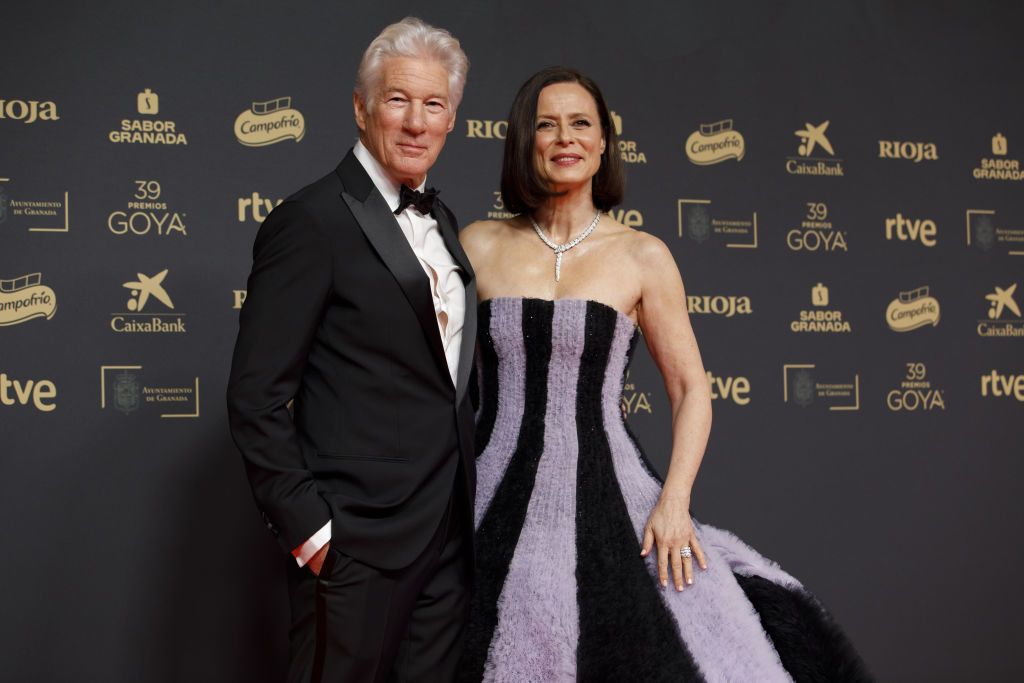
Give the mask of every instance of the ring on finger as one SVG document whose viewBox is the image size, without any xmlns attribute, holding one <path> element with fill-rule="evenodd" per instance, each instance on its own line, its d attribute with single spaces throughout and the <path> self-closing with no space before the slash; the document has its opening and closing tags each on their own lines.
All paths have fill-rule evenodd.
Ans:
<svg viewBox="0 0 1024 683">
<path fill-rule="evenodd" d="M 691 547 L 687 545 L 680 548 L 680 556 L 685 559 L 692 558 L 693 553 Z"/>
</svg>

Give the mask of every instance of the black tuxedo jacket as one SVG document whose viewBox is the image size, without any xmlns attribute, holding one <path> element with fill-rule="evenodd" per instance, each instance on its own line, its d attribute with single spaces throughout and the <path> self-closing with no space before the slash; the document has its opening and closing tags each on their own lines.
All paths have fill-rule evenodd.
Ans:
<svg viewBox="0 0 1024 683">
<path fill-rule="evenodd" d="M 390 209 L 351 150 L 335 171 L 288 198 L 271 213 L 258 231 L 227 393 L 231 434 L 242 454 L 254 496 L 268 526 L 288 552 L 302 544 L 329 519 L 332 523 L 332 543 L 342 552 L 373 566 L 391 570 L 410 564 L 426 546 L 441 519 L 454 486 L 464 486 L 471 505 L 474 498 L 473 412 L 467 392 L 476 336 L 476 291 L 473 270 L 458 241 L 456 219 L 440 201 L 434 213 L 446 246 L 461 268 L 466 293 L 465 318 L 456 387 L 452 382 L 442 346 L 428 279 Z M 461 460 L 462 481 L 454 481 Z"/>
</svg>

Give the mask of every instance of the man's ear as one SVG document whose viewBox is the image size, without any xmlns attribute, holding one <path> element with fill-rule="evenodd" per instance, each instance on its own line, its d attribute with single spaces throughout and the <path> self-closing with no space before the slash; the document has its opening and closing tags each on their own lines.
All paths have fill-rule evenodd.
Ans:
<svg viewBox="0 0 1024 683">
<path fill-rule="evenodd" d="M 365 103 L 357 92 L 353 90 L 353 104 L 355 120 L 360 131 L 365 131 L 366 127 L 366 118 L 368 114 L 366 110 Z"/>
<path fill-rule="evenodd" d="M 447 129 L 447 133 L 451 133 L 454 128 L 456 120 L 457 111 L 453 111 L 451 115 Z"/>
</svg>

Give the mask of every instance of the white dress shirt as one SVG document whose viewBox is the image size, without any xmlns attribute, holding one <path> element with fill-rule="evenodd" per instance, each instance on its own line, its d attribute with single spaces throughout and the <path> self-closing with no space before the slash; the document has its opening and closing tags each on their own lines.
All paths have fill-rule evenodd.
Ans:
<svg viewBox="0 0 1024 683">
<path fill-rule="evenodd" d="M 396 218 L 398 224 L 419 262 L 429 282 L 438 328 L 452 383 L 456 384 L 465 313 L 465 289 L 457 264 L 446 247 L 437 222 L 430 214 L 425 216 L 409 205 Z M 354 147 L 355 155 L 392 212 L 398 207 L 400 199 L 400 185 L 392 179 L 360 140 Z M 304 543 L 291 551 L 299 566 L 304 566 L 331 538 L 331 523 L 329 519 L 326 524 Z M 374 226 L 374 229 L 389 230 L 391 226 Z M 423 191 L 425 182 L 415 189 Z"/>
</svg>

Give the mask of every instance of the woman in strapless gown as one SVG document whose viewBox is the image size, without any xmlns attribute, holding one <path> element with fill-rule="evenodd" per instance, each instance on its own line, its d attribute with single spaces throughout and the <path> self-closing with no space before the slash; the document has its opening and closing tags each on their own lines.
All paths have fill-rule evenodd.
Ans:
<svg viewBox="0 0 1024 683">
<path fill-rule="evenodd" d="M 623 172 L 608 109 L 595 82 L 573 70 L 555 66 L 535 74 L 518 92 L 509 117 L 501 186 L 506 208 L 520 215 L 510 220 L 473 223 L 461 236 L 478 278 L 479 305 L 476 554 L 475 588 L 459 680 L 516 682 L 583 681 L 867 681 L 871 676 L 841 630 L 799 581 L 726 531 L 691 520 L 690 493 L 708 437 L 711 414 L 709 387 L 686 311 L 683 285 L 672 255 L 659 239 L 620 225 L 604 212 L 622 200 Z M 662 482 L 626 425 L 620 406 L 624 377 L 641 332 L 665 380 L 672 408 L 673 446 L 668 475 Z"/>
</svg>

